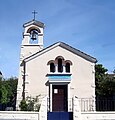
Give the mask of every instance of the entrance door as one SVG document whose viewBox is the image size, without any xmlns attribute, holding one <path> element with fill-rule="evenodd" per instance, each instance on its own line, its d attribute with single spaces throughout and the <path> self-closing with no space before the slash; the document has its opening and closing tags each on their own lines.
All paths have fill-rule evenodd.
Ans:
<svg viewBox="0 0 115 120">
<path fill-rule="evenodd" d="M 68 107 L 67 100 L 67 85 L 53 85 L 52 88 L 53 89 L 52 92 L 53 92 L 52 95 L 52 111 L 67 111 Z"/>
</svg>

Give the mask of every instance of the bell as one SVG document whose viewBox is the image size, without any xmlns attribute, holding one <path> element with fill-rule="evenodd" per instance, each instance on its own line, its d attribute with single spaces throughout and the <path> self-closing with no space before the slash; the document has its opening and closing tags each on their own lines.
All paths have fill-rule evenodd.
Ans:
<svg viewBox="0 0 115 120">
<path fill-rule="evenodd" d="M 36 31 L 32 31 L 31 34 L 31 38 L 32 40 L 36 40 L 37 38 L 37 32 Z"/>
</svg>

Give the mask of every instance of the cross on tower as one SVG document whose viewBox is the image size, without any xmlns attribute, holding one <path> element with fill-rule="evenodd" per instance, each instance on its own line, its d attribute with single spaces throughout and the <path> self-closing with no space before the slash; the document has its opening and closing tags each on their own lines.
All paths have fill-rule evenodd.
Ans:
<svg viewBox="0 0 115 120">
<path fill-rule="evenodd" d="M 31 13 L 34 14 L 34 19 L 35 21 L 35 16 L 37 13 L 35 10 Z"/>
</svg>

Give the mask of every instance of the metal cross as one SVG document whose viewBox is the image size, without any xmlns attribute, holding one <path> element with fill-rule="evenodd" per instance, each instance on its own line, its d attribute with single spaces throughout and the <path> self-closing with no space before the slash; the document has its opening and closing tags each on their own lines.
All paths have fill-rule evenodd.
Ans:
<svg viewBox="0 0 115 120">
<path fill-rule="evenodd" d="M 37 13 L 35 10 L 31 13 L 34 14 L 34 19 L 35 21 L 35 16 Z"/>
</svg>

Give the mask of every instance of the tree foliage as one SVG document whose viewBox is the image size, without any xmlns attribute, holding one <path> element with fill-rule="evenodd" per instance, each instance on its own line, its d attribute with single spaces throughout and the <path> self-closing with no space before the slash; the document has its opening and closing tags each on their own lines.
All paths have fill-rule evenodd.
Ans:
<svg viewBox="0 0 115 120">
<path fill-rule="evenodd" d="M 23 100 L 21 101 L 19 106 L 21 111 L 39 111 L 40 107 L 40 103 L 39 98 L 41 95 L 39 95 L 35 97 L 26 97 L 26 100 Z"/>
<path fill-rule="evenodd" d="M 105 98 L 113 97 L 115 92 L 115 80 L 114 76 L 107 73 L 108 70 L 104 67 L 103 66 L 102 64 L 97 64 L 95 67 L 96 72 L 95 76 L 96 84 L 96 96 L 101 97 L 107 97 Z"/>
<path fill-rule="evenodd" d="M 13 107 L 15 106 L 16 98 L 17 84 L 18 80 L 16 79 L 18 78 L 13 77 L 6 79 L 4 79 L 0 78 L 0 105 L 3 106 L 5 107 L 3 109 L 3 107 L 0 109 L 4 110 L 6 106 Z"/>
<path fill-rule="evenodd" d="M 20 106 L 21 111 L 27 111 L 28 107 L 27 109 L 28 105 L 25 100 L 22 100 L 20 103 L 19 108 Z"/>
</svg>

